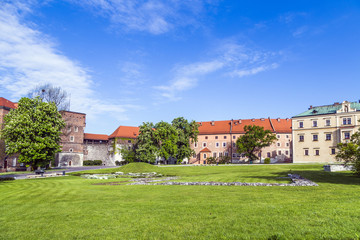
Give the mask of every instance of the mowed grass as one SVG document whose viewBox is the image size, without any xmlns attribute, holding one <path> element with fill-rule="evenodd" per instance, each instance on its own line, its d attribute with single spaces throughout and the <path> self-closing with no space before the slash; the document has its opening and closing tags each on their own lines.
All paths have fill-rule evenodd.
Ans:
<svg viewBox="0 0 360 240">
<path fill-rule="evenodd" d="M 284 177 L 290 170 L 318 183 L 320 187 L 255 187 L 233 186 L 158 186 L 94 185 L 94 183 L 124 181 L 124 179 L 108 180 L 83 179 L 77 176 L 0 182 L 0 239 L 270 239 L 360 239 L 360 179 L 355 177 L 349 172 L 333 173 L 323 172 L 321 165 L 290 165 L 221 166 L 203 167 L 167 167 L 145 166 L 150 171 L 179 176 L 181 180 L 187 179 L 209 181 L 282 182 L 276 177 Z M 142 172 L 148 171 L 139 165 L 134 166 L 128 165 L 114 170 L 134 172 L 135 167 Z M 99 172 L 112 171 L 115 169 L 106 169 Z"/>
</svg>

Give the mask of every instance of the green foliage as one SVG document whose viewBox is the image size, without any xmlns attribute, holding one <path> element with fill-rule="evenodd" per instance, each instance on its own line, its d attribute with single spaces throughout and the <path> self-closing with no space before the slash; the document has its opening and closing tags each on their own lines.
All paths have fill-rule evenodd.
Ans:
<svg viewBox="0 0 360 240">
<path fill-rule="evenodd" d="M 346 164 L 353 164 L 354 168 L 354 173 L 358 176 L 360 177 L 360 128 L 357 132 L 352 135 L 348 143 L 339 143 L 337 147 L 338 149 L 338 153 L 336 154 L 336 158 L 338 161 L 342 161 Z"/>
<path fill-rule="evenodd" d="M 116 166 L 121 166 L 122 165 L 120 161 L 115 161 Z"/>
<path fill-rule="evenodd" d="M 270 158 L 265 158 L 264 160 L 264 164 L 270 164 L 271 162 Z"/>
<path fill-rule="evenodd" d="M 207 164 L 216 164 L 217 163 L 217 159 L 214 157 L 209 157 L 205 160 L 207 160 Z"/>
<path fill-rule="evenodd" d="M 119 149 L 123 160 L 124 161 L 120 162 L 120 165 L 125 164 L 127 164 L 135 161 L 136 154 L 135 147 L 134 145 L 124 145 Z"/>
<path fill-rule="evenodd" d="M 190 144 L 197 141 L 197 137 L 199 132 L 198 129 L 198 124 L 194 121 L 189 122 L 189 121 L 182 117 L 177 117 L 179 118 L 175 118 L 172 122 L 172 125 L 177 129 L 178 133 L 177 150 L 178 148 L 177 153 L 174 157 L 177 159 L 178 163 L 182 161 L 183 159 L 187 158 L 189 159 L 195 152 L 195 151 L 191 149 Z"/>
<path fill-rule="evenodd" d="M 264 128 L 259 126 L 253 125 L 246 125 L 245 127 L 244 125 L 245 134 L 239 137 L 236 142 L 237 150 L 240 153 L 244 153 L 250 160 L 250 161 L 258 159 L 257 153 L 263 148 L 269 146 L 276 140 L 276 136 L 269 130 L 264 130 Z"/>
<path fill-rule="evenodd" d="M 156 143 L 156 139 L 154 127 L 153 123 L 151 123 L 147 122 L 142 124 L 139 129 L 139 134 L 137 138 L 137 141 L 135 149 L 135 153 L 136 159 L 142 162 L 155 163 L 156 157 L 157 156 L 158 148 Z"/>
<path fill-rule="evenodd" d="M 218 160 L 219 164 L 226 164 L 230 163 L 231 159 L 230 156 L 226 156 L 224 155 L 220 157 L 219 158 Z"/>
<path fill-rule="evenodd" d="M 6 148 L 6 152 L 8 155 L 19 154 L 19 162 L 29 163 L 34 168 L 38 166 L 44 167 L 53 159 L 56 153 L 61 151 L 59 146 L 61 130 L 65 125 L 65 124 L 54 103 L 50 103 L 42 102 L 40 98 L 38 97 L 33 99 L 25 98 L 21 98 L 18 104 L 18 108 L 10 111 L 4 118 L 5 121 L 3 130 L 1 132 L 1 138 L 5 140 Z"/>
<path fill-rule="evenodd" d="M 155 125 L 155 129 L 154 134 L 155 138 L 155 142 L 158 149 L 157 154 L 157 156 L 162 158 L 166 160 L 172 157 L 177 155 L 178 149 L 177 143 L 178 141 L 178 132 L 175 127 L 174 127 L 170 124 L 166 122 L 161 121 Z"/>
<path fill-rule="evenodd" d="M 84 161 L 83 162 L 83 166 L 100 166 L 102 165 L 102 161 L 100 160 L 86 160 Z"/>
</svg>

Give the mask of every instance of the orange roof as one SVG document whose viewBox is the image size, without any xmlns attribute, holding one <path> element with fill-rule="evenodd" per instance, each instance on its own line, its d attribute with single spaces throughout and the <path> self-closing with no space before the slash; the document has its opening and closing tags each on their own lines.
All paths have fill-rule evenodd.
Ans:
<svg viewBox="0 0 360 240">
<path fill-rule="evenodd" d="M 1 106 L 13 109 L 17 108 L 17 104 L 10 101 L 2 97 L 0 97 L 0 106 Z"/>
<path fill-rule="evenodd" d="M 277 118 L 279 119 L 271 119 L 271 122 L 273 127 L 275 131 L 275 132 L 280 133 L 292 133 L 292 120 L 287 118 L 288 119 L 283 119 Z"/>
<path fill-rule="evenodd" d="M 266 130 L 274 131 L 270 123 L 269 119 L 265 118 L 261 118 L 263 119 L 247 119 L 235 120 L 215 121 L 201 122 L 199 126 L 199 134 L 217 134 L 230 133 L 231 123 L 232 121 L 232 133 L 245 133 L 244 128 L 245 125 L 255 125 L 263 127 Z"/>
<path fill-rule="evenodd" d="M 207 147 L 203 149 L 199 152 L 211 152 L 211 149 L 210 151 Z"/>
<path fill-rule="evenodd" d="M 119 126 L 109 137 L 109 139 L 114 138 L 129 138 L 136 139 L 139 134 L 139 127 L 125 126 Z"/>
<path fill-rule="evenodd" d="M 104 134 L 96 134 L 84 133 L 84 139 L 95 140 L 102 140 L 104 141 L 109 139 L 109 136 Z"/>
</svg>

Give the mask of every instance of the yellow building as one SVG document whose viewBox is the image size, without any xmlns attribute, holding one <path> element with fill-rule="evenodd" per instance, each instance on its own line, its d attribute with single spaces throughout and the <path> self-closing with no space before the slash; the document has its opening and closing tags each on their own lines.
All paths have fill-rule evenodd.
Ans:
<svg viewBox="0 0 360 240">
<path fill-rule="evenodd" d="M 335 156 L 336 154 L 336 147 L 338 143 L 347 141 L 360 127 L 360 102 L 349 102 L 345 101 L 342 103 L 335 103 L 332 105 L 319 106 L 315 107 L 310 106 L 309 110 L 297 115 L 292 118 L 293 156 L 293 163 L 303 163 L 314 162 L 327 163 L 336 162 Z"/>
</svg>

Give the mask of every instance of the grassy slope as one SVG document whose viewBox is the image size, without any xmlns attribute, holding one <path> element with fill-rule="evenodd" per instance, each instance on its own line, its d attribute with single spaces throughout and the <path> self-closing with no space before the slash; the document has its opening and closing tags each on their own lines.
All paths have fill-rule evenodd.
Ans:
<svg viewBox="0 0 360 240">
<path fill-rule="evenodd" d="M 197 178 L 209 181 L 216 179 L 225 179 L 227 174 L 231 180 L 236 178 L 235 170 L 247 181 L 253 180 L 274 181 L 274 177 L 286 174 L 289 169 L 317 182 L 320 187 L 231 187 L 209 186 L 115 186 L 93 185 L 92 184 L 111 180 L 96 180 L 82 179 L 75 176 L 71 177 L 47 179 L 21 180 L 0 183 L 0 239 L 163 239 L 266 239 L 272 236 L 281 236 L 287 239 L 353 239 L 360 234 L 360 180 L 349 173 L 324 173 L 319 165 L 269 165 L 267 166 L 211 167 L 188 167 L 156 168 L 167 174 L 181 175 L 185 178 Z M 143 167 L 137 166 L 142 171 Z"/>
</svg>

